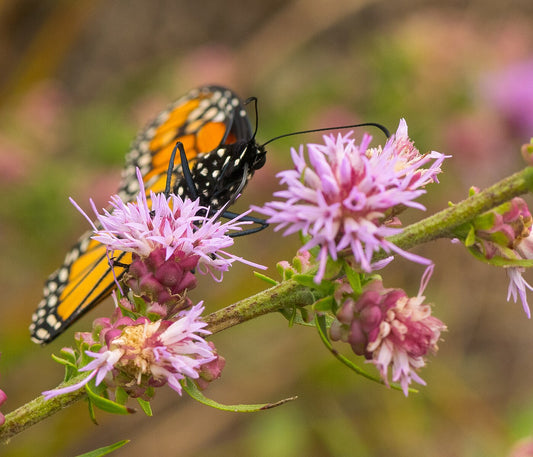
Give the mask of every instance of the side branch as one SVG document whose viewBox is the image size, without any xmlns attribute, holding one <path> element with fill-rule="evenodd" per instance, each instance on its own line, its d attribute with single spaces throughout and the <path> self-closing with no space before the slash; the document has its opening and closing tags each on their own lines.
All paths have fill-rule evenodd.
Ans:
<svg viewBox="0 0 533 457">
<path fill-rule="evenodd" d="M 448 238 L 453 236 L 453 230 L 478 215 L 483 213 L 520 195 L 533 191 L 533 167 L 529 167 L 508 177 L 488 188 L 450 207 L 407 227 L 399 234 L 389 237 L 388 240 L 403 249 L 407 250 L 419 244 L 441 238 Z"/>
</svg>

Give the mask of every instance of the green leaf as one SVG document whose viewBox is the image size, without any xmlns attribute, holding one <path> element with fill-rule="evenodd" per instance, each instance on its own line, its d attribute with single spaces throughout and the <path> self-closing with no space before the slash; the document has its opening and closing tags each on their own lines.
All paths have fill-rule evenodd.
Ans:
<svg viewBox="0 0 533 457">
<path fill-rule="evenodd" d="M 282 308 L 278 311 L 288 320 L 289 324 L 289 327 L 292 327 L 295 322 L 295 319 L 297 315 L 296 311 L 296 307 L 292 306 L 294 307 L 290 307 Z"/>
<path fill-rule="evenodd" d="M 533 259 L 509 259 L 497 256 L 487 259 L 483 253 L 476 248 L 468 248 L 468 251 L 478 260 L 488 264 L 500 267 L 523 267 L 528 268 L 533 267 Z M 512 250 L 510 250 L 511 254 L 512 256 Z"/>
<path fill-rule="evenodd" d="M 129 443 L 129 440 L 123 440 L 108 446 L 102 447 L 98 449 L 76 456 L 79 457 L 98 457 L 106 455 L 123 446 L 128 443 Z"/>
<path fill-rule="evenodd" d="M 77 357 L 73 350 L 65 350 L 71 348 L 63 348 L 60 352 L 61 356 L 57 356 L 53 354 L 51 355 L 52 359 L 61 364 L 65 365 L 69 365 L 75 368 L 77 368 Z"/>
<path fill-rule="evenodd" d="M 328 281 L 323 281 L 318 284 L 314 282 L 315 276 L 310 274 L 296 274 L 292 277 L 297 283 L 303 286 L 320 291 L 322 295 L 327 295 L 332 294 L 334 290 L 334 286 L 332 282 Z"/>
<path fill-rule="evenodd" d="M 274 403 L 252 404 L 224 405 L 207 398 L 199 390 L 195 383 L 191 379 L 187 378 L 182 385 L 185 391 L 194 399 L 201 403 L 223 411 L 246 413 L 247 412 L 255 412 L 276 407 L 296 399 L 298 397 L 291 397 Z"/>
<path fill-rule="evenodd" d="M 344 265 L 344 261 L 338 260 L 334 260 L 330 257 L 329 257 L 326 263 L 326 267 L 324 275 L 325 278 L 332 278 L 336 277 L 340 274 L 342 270 Z"/>
<path fill-rule="evenodd" d="M 279 283 L 279 282 L 265 275 L 255 271 L 253 273 L 257 278 L 262 280 L 270 285 L 278 285 Z"/>
<path fill-rule="evenodd" d="M 54 361 L 65 366 L 64 382 L 68 381 L 74 377 L 78 374 L 78 370 L 76 362 L 76 356 L 68 351 L 63 351 L 62 349 L 61 353 L 64 357 L 60 357 L 53 354 L 51 356 Z"/>
<path fill-rule="evenodd" d="M 311 288 L 315 289 L 319 286 L 314 281 L 314 275 L 308 274 L 296 274 L 292 277 L 298 284 Z"/>
<path fill-rule="evenodd" d="M 294 307 L 290 308 L 283 308 L 278 311 L 289 321 L 289 325 L 291 328 L 294 324 L 299 325 L 314 327 L 315 324 L 310 312 L 305 308 L 297 308 Z"/>
<path fill-rule="evenodd" d="M 464 242 L 466 247 L 469 247 L 474 245 L 476 238 L 475 229 L 473 225 L 470 225 L 467 236 Z"/>
<path fill-rule="evenodd" d="M 93 402 L 92 402 L 89 397 L 87 400 L 88 402 L 89 415 L 91 419 L 92 422 L 96 425 L 98 425 L 97 418 L 96 420 L 96 415 Z"/>
<path fill-rule="evenodd" d="M 143 411 L 147 416 L 152 417 L 153 415 L 150 402 L 147 401 L 140 398 L 137 398 L 137 400 L 140 406 Z"/>
<path fill-rule="evenodd" d="M 125 415 L 133 412 L 134 411 L 120 404 L 96 394 L 89 386 L 90 383 L 85 385 L 86 390 L 89 398 L 92 404 L 102 410 L 114 414 L 121 414 Z"/>
<path fill-rule="evenodd" d="M 362 290 L 361 281 L 361 275 L 358 273 L 347 264 L 345 264 L 344 270 L 346 274 L 347 278 L 352 289 L 355 294 L 360 295 Z"/>
<path fill-rule="evenodd" d="M 115 390 L 115 401 L 124 406 L 129 398 L 129 396 L 125 389 L 119 386 Z"/>
<path fill-rule="evenodd" d="M 313 304 L 313 308 L 315 311 L 322 312 L 326 312 L 331 311 L 333 306 L 334 306 L 335 302 L 334 298 L 332 296 L 328 296 L 318 300 Z"/>
<path fill-rule="evenodd" d="M 338 353 L 333 347 L 327 335 L 327 322 L 325 316 L 321 316 L 317 314 L 315 318 L 316 327 L 324 344 L 328 349 L 336 358 L 353 371 L 362 376 L 377 383 L 384 384 L 382 379 L 363 370 L 347 358 Z M 402 391 L 401 386 L 395 383 L 390 383 L 391 388 Z M 416 389 L 408 388 L 409 392 L 418 392 Z"/>
</svg>

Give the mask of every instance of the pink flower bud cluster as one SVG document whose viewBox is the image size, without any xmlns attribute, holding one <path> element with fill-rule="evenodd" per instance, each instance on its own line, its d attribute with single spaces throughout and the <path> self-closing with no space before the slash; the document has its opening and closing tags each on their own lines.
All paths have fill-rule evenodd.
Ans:
<svg viewBox="0 0 533 457">
<path fill-rule="evenodd" d="M 349 295 L 345 297 L 336 315 L 337 319 L 331 326 L 330 335 L 333 340 L 348 342 L 355 354 L 363 356 L 377 367 L 384 382 L 388 384 L 388 368 L 392 369 L 392 382 L 399 382 L 407 396 L 409 385 L 413 380 L 420 384 L 426 384 L 415 371 L 425 366 L 425 356 L 436 351 L 441 332 L 447 328 L 440 320 L 432 316 L 430 305 L 424 303 L 424 297 L 420 295 L 416 297 L 408 297 L 404 291 L 399 289 L 386 289 L 380 280 L 374 280 L 365 287 L 361 295 L 356 298 Z"/>
</svg>

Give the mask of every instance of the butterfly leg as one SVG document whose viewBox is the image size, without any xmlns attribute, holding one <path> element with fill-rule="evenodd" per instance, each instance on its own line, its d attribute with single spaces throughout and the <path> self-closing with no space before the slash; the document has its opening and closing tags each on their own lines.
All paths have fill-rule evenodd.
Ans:
<svg viewBox="0 0 533 457">
<path fill-rule="evenodd" d="M 246 221 L 250 221 L 254 223 L 259 225 L 258 226 L 238 232 L 232 233 L 228 235 L 233 238 L 247 235 L 258 232 L 268 227 L 269 224 L 263 219 L 258 218 L 251 216 L 244 216 L 239 220 Z M 233 219 L 241 215 L 240 214 L 228 211 L 225 211 L 221 216 L 228 219 Z"/>
</svg>

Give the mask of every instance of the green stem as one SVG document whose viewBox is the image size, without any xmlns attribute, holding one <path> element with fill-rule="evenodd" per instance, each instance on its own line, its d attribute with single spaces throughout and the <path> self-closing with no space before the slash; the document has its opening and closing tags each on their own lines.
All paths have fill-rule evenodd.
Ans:
<svg viewBox="0 0 533 457">
<path fill-rule="evenodd" d="M 417 245 L 440 238 L 448 238 L 453 237 L 453 230 L 476 216 L 485 212 L 520 195 L 533 191 L 533 167 L 529 167 L 508 177 L 488 188 L 450 207 L 407 227 L 400 234 L 389 237 L 388 240 L 403 249 L 407 250 Z"/>
<path fill-rule="evenodd" d="M 318 299 L 323 297 L 318 296 L 316 291 L 312 291 L 308 288 L 297 283 L 293 280 L 288 280 L 250 297 L 244 299 L 223 309 L 210 314 L 203 319 L 208 323 L 207 329 L 213 333 L 216 333 L 242 323 L 269 313 L 276 312 L 283 308 L 302 307 L 308 306 Z"/>
</svg>

